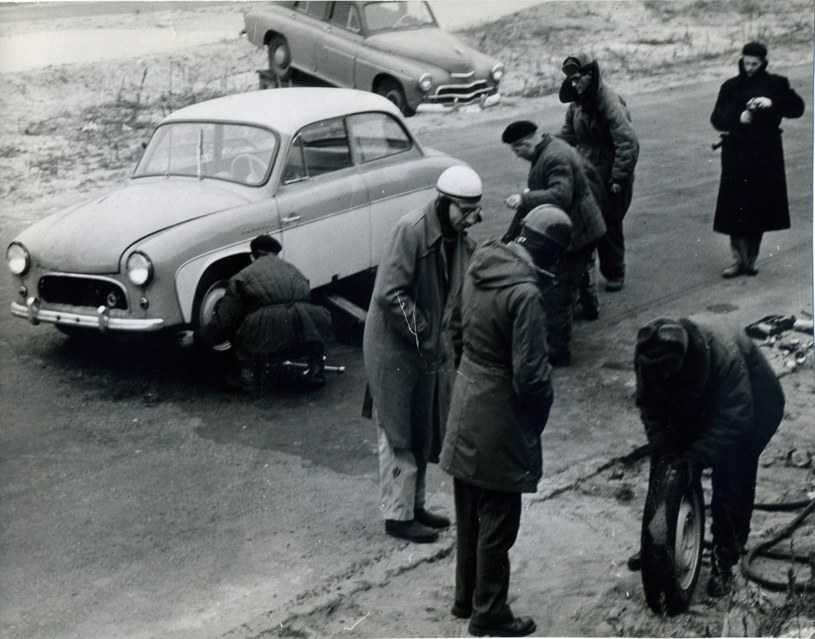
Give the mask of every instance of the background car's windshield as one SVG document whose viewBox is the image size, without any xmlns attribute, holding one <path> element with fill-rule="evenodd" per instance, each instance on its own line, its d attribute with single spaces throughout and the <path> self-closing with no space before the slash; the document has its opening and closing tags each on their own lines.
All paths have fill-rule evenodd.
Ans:
<svg viewBox="0 0 815 639">
<path fill-rule="evenodd" d="M 134 173 L 134 177 L 162 175 L 174 175 L 222 179 L 255 186 L 263 183 L 268 177 L 277 144 L 276 136 L 269 130 L 246 125 L 200 122 L 167 123 L 157 129 Z"/>
<path fill-rule="evenodd" d="M 364 8 L 364 16 L 370 31 L 408 29 L 424 26 L 436 26 L 435 21 L 425 2 L 410 2 L 374 2 L 366 4 Z"/>
</svg>

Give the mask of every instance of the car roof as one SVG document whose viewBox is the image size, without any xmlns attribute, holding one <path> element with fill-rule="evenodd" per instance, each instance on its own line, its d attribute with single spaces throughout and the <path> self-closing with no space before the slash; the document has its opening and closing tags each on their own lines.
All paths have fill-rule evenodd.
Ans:
<svg viewBox="0 0 815 639">
<path fill-rule="evenodd" d="M 204 101 L 178 110 L 164 118 L 161 123 L 196 120 L 239 122 L 269 127 L 281 133 L 293 134 L 307 124 L 361 111 L 383 111 L 399 116 L 399 109 L 387 99 L 374 93 L 350 89 L 319 87 L 285 87 L 247 92 Z"/>
</svg>

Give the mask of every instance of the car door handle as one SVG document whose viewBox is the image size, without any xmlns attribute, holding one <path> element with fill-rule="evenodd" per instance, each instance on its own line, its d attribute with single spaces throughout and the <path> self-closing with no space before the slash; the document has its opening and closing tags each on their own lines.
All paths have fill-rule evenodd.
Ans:
<svg viewBox="0 0 815 639">
<path fill-rule="evenodd" d="M 282 222 L 287 223 L 293 223 L 298 222 L 301 218 L 301 216 L 297 215 L 291 215 L 284 218 L 282 218 Z"/>
</svg>

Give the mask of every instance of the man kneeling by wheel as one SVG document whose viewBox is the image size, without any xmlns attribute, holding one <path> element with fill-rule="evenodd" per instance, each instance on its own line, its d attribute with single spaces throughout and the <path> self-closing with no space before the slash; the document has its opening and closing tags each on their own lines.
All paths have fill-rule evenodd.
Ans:
<svg viewBox="0 0 815 639">
<path fill-rule="evenodd" d="M 732 590 L 732 568 L 737 563 L 747 541 L 754 500 L 759 457 L 780 424 L 784 410 L 784 395 L 775 373 L 753 342 L 741 332 L 707 319 L 675 319 L 659 318 L 639 329 L 635 351 L 635 366 L 637 379 L 636 400 L 651 448 L 652 466 L 666 462 L 680 469 L 689 479 L 697 478 L 704 467 L 712 467 L 712 523 L 713 549 L 710 581 L 707 590 L 710 597 L 720 597 Z"/>
</svg>

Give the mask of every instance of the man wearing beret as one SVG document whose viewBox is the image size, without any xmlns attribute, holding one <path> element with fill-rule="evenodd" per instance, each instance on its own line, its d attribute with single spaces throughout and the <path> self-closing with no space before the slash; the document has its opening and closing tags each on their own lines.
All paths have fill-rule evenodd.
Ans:
<svg viewBox="0 0 815 639">
<path fill-rule="evenodd" d="M 582 278 L 599 238 L 603 236 L 606 229 L 600 208 L 595 199 L 580 156 L 569 144 L 548 134 L 539 134 L 536 123 L 524 120 L 508 124 L 502 135 L 502 141 L 510 146 L 516 156 L 531 163 L 525 191 L 508 197 L 505 204 L 516 212 L 509 228 L 503 239 L 506 243 L 517 237 L 521 223 L 528 212 L 534 208 L 546 204 L 555 206 L 566 212 L 572 223 L 573 229 L 571 243 L 556 267 L 554 282 L 543 292 L 546 308 L 550 363 L 554 366 L 568 366 L 571 361 L 570 345 L 574 304 Z"/>
<path fill-rule="evenodd" d="M 669 463 L 683 466 L 692 480 L 706 467 L 712 467 L 712 518 L 713 552 L 708 594 L 717 597 L 727 594 L 732 586 L 732 568 L 738 561 L 748 538 L 754 499 L 759 457 L 780 424 L 784 411 L 784 395 L 775 373 L 754 343 L 742 332 L 709 319 L 695 318 L 658 318 L 639 329 L 635 350 L 636 400 L 651 448 L 652 463 Z"/>
<path fill-rule="evenodd" d="M 600 271 L 607 281 L 605 288 L 612 293 L 623 289 L 625 276 L 623 220 L 631 204 L 635 169 L 638 158 L 639 144 L 625 101 L 602 81 L 598 62 L 583 52 L 569 55 L 562 64 L 562 70 L 566 78 L 560 88 L 559 98 L 562 103 L 569 103 L 564 124 L 558 136 L 575 146 L 581 154 L 596 167 L 605 185 L 606 195 L 602 211 L 608 232 L 600 240 L 597 247 Z"/>
<path fill-rule="evenodd" d="M 331 333 L 330 313 L 324 308 L 310 303 L 310 285 L 308 280 L 297 268 L 278 257 L 282 247 L 274 237 L 264 234 L 254 238 L 250 244 L 251 263 L 230 279 L 224 295 L 215 306 L 211 322 L 202 329 L 200 336 L 206 343 L 215 344 L 230 340 L 240 369 L 240 380 L 234 383 L 247 391 L 258 390 L 260 370 L 272 360 L 306 355 L 308 365 L 303 375 L 304 381 L 315 386 L 324 384 L 323 338 Z"/>
<path fill-rule="evenodd" d="M 799 118 L 804 112 L 804 102 L 790 86 L 786 77 L 767 73 L 767 48 L 760 43 L 752 41 L 743 47 L 738 76 L 727 80 L 721 87 L 711 118 L 712 125 L 722 133 L 721 178 L 714 220 L 714 231 L 729 235 L 733 264 L 722 271 L 722 277 L 731 278 L 740 275 L 755 276 L 758 272 L 756 262 L 764 232 L 790 228 L 790 220 L 780 123 L 783 118 Z"/>
</svg>

